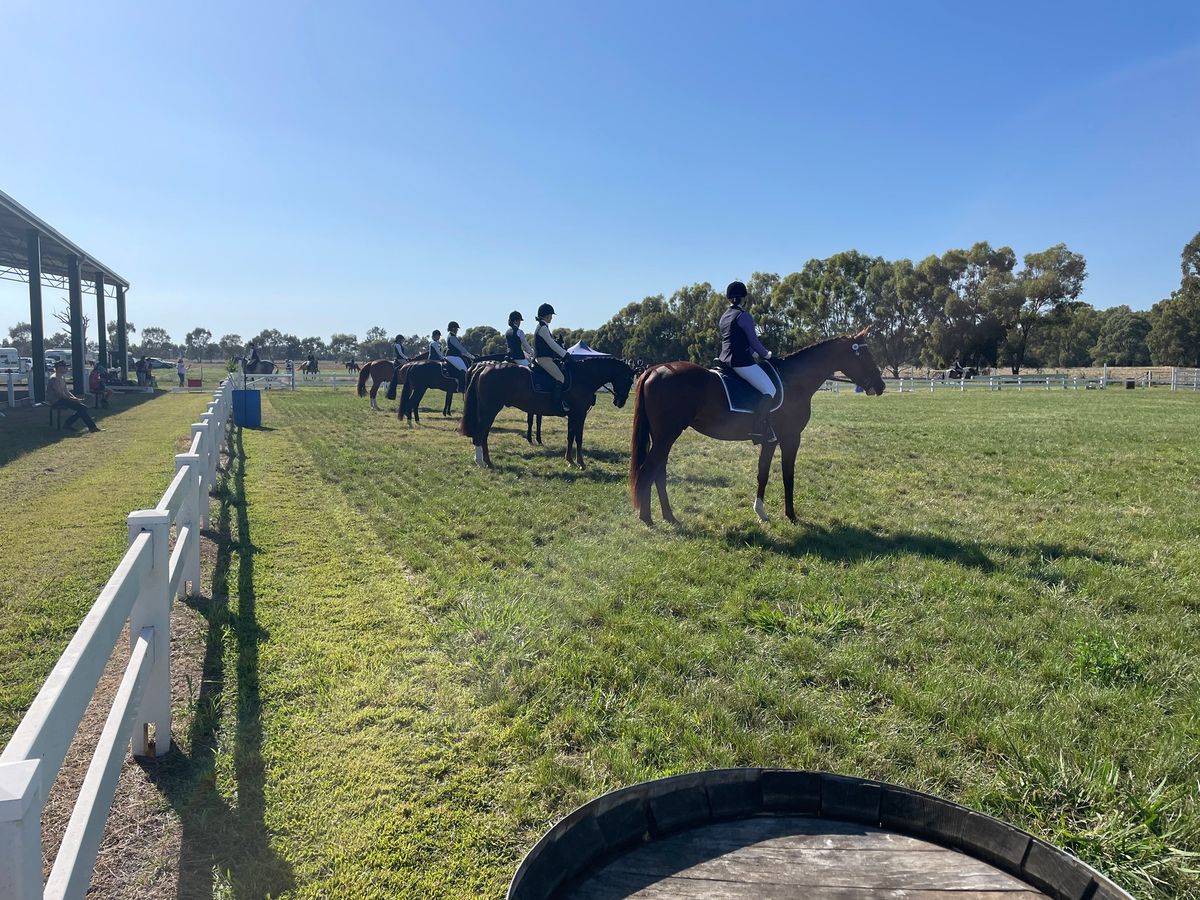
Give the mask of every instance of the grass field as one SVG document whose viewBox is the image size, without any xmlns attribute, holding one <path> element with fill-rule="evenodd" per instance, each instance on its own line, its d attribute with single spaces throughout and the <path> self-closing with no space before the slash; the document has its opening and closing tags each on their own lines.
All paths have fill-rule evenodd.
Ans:
<svg viewBox="0 0 1200 900">
<path fill-rule="evenodd" d="M 1200 897 L 1198 626 L 1200 622 L 1200 403 L 1192 395 L 1101 393 L 819 395 L 798 465 L 798 526 L 782 520 L 777 468 L 767 501 L 776 521 L 761 525 L 752 512 L 754 451 L 688 434 L 672 454 L 672 497 L 683 527 L 648 530 L 637 523 L 626 496 L 629 411 L 598 405 L 586 437 L 593 468 L 575 473 L 561 461 L 562 426 L 547 426 L 548 449 L 531 449 L 511 431 L 493 437 L 494 473 L 473 468 L 469 443 L 434 413 L 413 432 L 346 392 L 264 393 L 264 429 L 239 433 L 216 522 L 231 549 L 216 575 L 208 641 L 222 678 L 178 741 L 212 744 L 211 768 L 193 773 L 175 805 L 204 856 L 204 896 L 499 897 L 519 858 L 553 820 L 601 791 L 644 778 L 716 765 L 799 766 L 880 778 L 948 796 L 1021 825 L 1092 862 L 1140 896 Z"/>
</svg>

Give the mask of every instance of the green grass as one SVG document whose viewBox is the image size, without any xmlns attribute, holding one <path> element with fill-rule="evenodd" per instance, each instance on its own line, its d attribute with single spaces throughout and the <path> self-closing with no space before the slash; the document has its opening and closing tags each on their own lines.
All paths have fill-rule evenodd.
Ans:
<svg viewBox="0 0 1200 900">
<path fill-rule="evenodd" d="M 819 397 L 799 465 L 801 525 L 757 523 L 752 511 L 754 455 L 750 448 L 686 436 L 673 458 L 671 487 L 683 528 L 646 531 L 634 519 L 624 491 L 628 413 L 600 405 L 588 433 L 594 467 L 575 474 L 552 451 L 528 448 L 511 432 L 495 436 L 495 473 L 473 468 L 469 443 L 436 414 L 414 432 L 345 395 L 309 392 L 265 397 L 265 431 L 244 433 L 246 526 L 252 534 L 254 575 L 228 592 L 237 626 L 224 638 L 228 671 L 254 646 L 252 711 L 239 715 L 231 686 L 217 734 L 216 787 L 232 807 L 245 790 L 259 798 L 271 858 L 237 845 L 211 865 L 232 895 L 499 896 L 519 857 L 554 819 L 603 790 L 644 778 L 717 765 L 788 765 L 876 777 L 939 793 L 1015 822 L 1078 853 L 1141 895 L 1197 896 L 1197 784 L 1200 708 L 1196 658 L 1200 506 L 1199 405 L 1192 397 L 1061 394 Z M 255 599 L 252 623 L 241 618 L 248 586 Z M 260 744 L 239 738 L 248 714 Z M 239 778 L 242 754 L 259 762 Z M 767 498 L 779 513 L 778 481 Z"/>
<path fill-rule="evenodd" d="M 45 409 L 16 411 L 0 424 L 0 673 L 0 742 L 5 742 L 127 547 L 126 517 L 131 510 L 153 507 L 174 476 L 173 454 L 186 450 L 190 424 L 205 409 L 205 395 L 133 395 L 116 398 L 109 410 L 92 411 L 104 431 L 96 434 L 58 432 L 47 428 Z"/>
<path fill-rule="evenodd" d="M 761 525 L 752 513 L 754 451 L 688 434 L 673 453 L 670 488 L 682 528 L 643 529 L 627 503 L 628 413 L 600 402 L 587 433 L 593 468 L 577 474 L 561 461 L 562 425 L 547 425 L 548 450 L 528 448 L 512 431 L 494 435 L 492 473 L 473 468 L 470 444 L 434 412 L 413 432 L 346 392 L 264 393 L 264 430 L 241 433 L 241 455 L 224 482 L 218 526 L 226 533 L 209 616 L 209 675 L 214 676 L 181 743 L 173 802 L 183 818 L 188 870 L 215 896 L 499 897 L 519 858 L 554 819 L 606 789 L 649 777 L 723 765 L 801 766 L 875 777 L 938 793 L 1011 821 L 1079 854 L 1141 896 L 1200 897 L 1200 845 L 1198 631 L 1200 620 L 1200 403 L 1192 395 L 1028 392 L 1001 395 L 819 396 L 798 464 L 798 526 L 783 522 L 777 469 L 767 496 L 775 521 Z"/>
</svg>

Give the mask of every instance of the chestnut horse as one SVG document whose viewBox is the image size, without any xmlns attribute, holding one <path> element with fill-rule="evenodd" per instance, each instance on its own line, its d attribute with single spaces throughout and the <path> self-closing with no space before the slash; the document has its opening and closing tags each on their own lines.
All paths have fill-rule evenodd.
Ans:
<svg viewBox="0 0 1200 900">
<path fill-rule="evenodd" d="M 450 364 L 427 360 L 408 362 L 400 368 L 398 379 L 404 386 L 398 411 L 398 418 L 407 419 L 409 427 L 412 427 L 414 418 L 420 424 L 419 405 L 428 389 L 444 390 L 446 396 L 443 415 L 450 417 L 454 392 L 464 390 L 465 377 L 447 377 L 446 371 L 457 372 Z"/>
<path fill-rule="evenodd" d="M 666 485 L 667 458 L 674 443 L 688 426 L 718 440 L 748 440 L 754 414 L 731 413 L 719 376 L 704 367 L 687 362 L 675 362 L 649 367 L 637 384 L 631 445 L 630 495 L 643 523 L 651 524 L 650 487 L 656 486 L 664 520 L 677 523 L 668 500 Z M 811 417 L 811 396 L 836 372 L 840 371 L 871 396 L 881 394 L 885 388 L 879 369 L 865 343 L 867 328 L 855 335 L 835 338 L 818 343 L 773 361 L 784 387 L 783 405 L 771 416 L 782 454 L 785 513 L 795 523 L 794 494 L 794 466 L 802 432 Z M 760 446 L 757 496 L 753 506 L 760 519 L 767 522 L 763 501 L 776 443 Z"/>
<path fill-rule="evenodd" d="M 606 383 L 612 386 L 614 406 L 622 408 L 628 398 L 633 382 L 633 370 L 622 360 L 608 356 L 570 357 L 571 384 L 562 394 L 571 407 L 567 414 L 553 407 L 552 394 L 533 391 L 530 369 L 513 363 L 490 364 L 473 371 L 467 388 L 460 432 L 474 441 L 477 466 L 492 468 L 488 444 L 488 436 L 496 417 L 506 405 L 540 416 L 566 416 L 568 427 L 566 458 L 569 463 L 585 469 L 582 446 L 582 437 L 587 414 L 594 403 L 597 390 Z"/>
<path fill-rule="evenodd" d="M 379 410 L 376 398 L 379 389 L 386 386 L 392 381 L 394 374 L 394 368 L 391 360 L 381 358 L 365 363 L 359 370 L 357 386 L 357 392 L 360 397 L 366 396 L 366 385 L 368 378 L 372 379 L 372 385 L 370 391 L 370 404 L 372 409 Z"/>
</svg>

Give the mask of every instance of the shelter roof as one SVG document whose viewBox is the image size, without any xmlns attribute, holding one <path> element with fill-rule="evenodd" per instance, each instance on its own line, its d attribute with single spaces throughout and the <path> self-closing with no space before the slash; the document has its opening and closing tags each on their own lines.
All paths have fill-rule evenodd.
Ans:
<svg viewBox="0 0 1200 900">
<path fill-rule="evenodd" d="M 47 275 L 65 278 L 68 273 L 68 258 L 73 255 L 79 258 L 81 266 L 81 280 L 86 284 L 94 281 L 97 274 L 103 274 L 106 284 L 129 288 L 129 282 L 89 254 L 5 193 L 0 190 L 0 268 L 28 269 L 28 235 L 31 229 L 41 234 L 42 272 Z"/>
</svg>

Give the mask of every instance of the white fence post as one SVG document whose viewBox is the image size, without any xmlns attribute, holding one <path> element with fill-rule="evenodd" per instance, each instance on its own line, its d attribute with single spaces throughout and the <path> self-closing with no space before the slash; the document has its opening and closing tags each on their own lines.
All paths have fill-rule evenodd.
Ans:
<svg viewBox="0 0 1200 900">
<path fill-rule="evenodd" d="M 45 800 L 42 794 L 42 779 L 38 771 L 40 764 L 39 759 L 0 763 L 0 896 L 9 900 L 41 900 L 43 888 L 42 879 L 42 848 L 41 818 Z"/>
<path fill-rule="evenodd" d="M 176 517 L 176 541 L 184 528 L 188 529 L 187 543 L 180 562 L 184 567 L 184 573 L 178 584 L 177 597 L 187 596 L 186 583 L 191 581 L 191 594 L 200 594 L 200 555 L 199 550 L 202 509 L 207 507 L 207 495 L 204 486 L 202 457 L 198 454 L 178 454 L 174 456 L 176 473 L 185 467 L 190 467 L 190 488 L 188 496 Z"/>
<path fill-rule="evenodd" d="M 1102 370 L 1100 385 L 1101 389 L 1106 389 L 1108 382 L 1108 365 L 1104 363 Z"/>
<path fill-rule="evenodd" d="M 171 740 L 170 615 L 172 602 L 169 585 L 169 533 L 171 518 L 169 513 L 155 510 L 139 510 L 128 515 L 129 538 L 131 543 L 141 532 L 151 532 L 153 563 L 143 580 L 129 617 L 130 648 L 134 649 L 143 628 L 154 628 L 154 664 L 146 683 L 132 737 L 132 753 L 136 756 L 163 756 L 169 751 Z"/>
<path fill-rule="evenodd" d="M 211 487 L 211 466 L 207 456 L 208 449 L 210 445 L 210 426 L 205 422 L 191 424 L 191 429 L 194 444 L 195 435 L 200 434 L 201 438 L 198 445 L 200 458 L 204 463 L 198 467 L 201 478 L 201 491 L 206 497 Z M 203 527 L 207 528 L 209 524 L 209 503 L 200 504 L 199 514 Z"/>
</svg>

